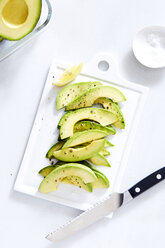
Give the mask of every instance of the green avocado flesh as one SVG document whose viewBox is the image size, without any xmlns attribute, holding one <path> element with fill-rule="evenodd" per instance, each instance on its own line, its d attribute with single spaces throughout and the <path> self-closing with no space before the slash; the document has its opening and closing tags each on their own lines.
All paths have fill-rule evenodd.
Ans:
<svg viewBox="0 0 165 248">
<path fill-rule="evenodd" d="M 93 190 L 95 188 L 108 188 L 109 186 L 109 181 L 107 177 L 101 172 L 98 170 L 92 165 L 86 161 L 81 161 L 81 163 L 83 163 L 94 171 L 96 176 L 97 176 L 97 180 L 96 180 L 91 183 L 92 185 Z"/>
<path fill-rule="evenodd" d="M 110 99 L 114 102 L 118 102 L 125 101 L 126 99 L 122 92 L 116 88 L 109 86 L 98 86 L 98 87 L 90 89 L 86 91 L 81 95 L 75 99 L 67 105 L 66 104 L 66 108 L 67 112 L 69 110 L 78 109 L 80 108 L 92 106 L 98 98 L 103 97 L 109 98 Z"/>
<path fill-rule="evenodd" d="M 89 130 L 85 131 L 77 132 L 74 134 L 68 139 L 62 148 L 63 149 L 67 147 L 72 147 L 88 142 L 95 140 L 97 140 L 106 136 L 110 134 L 109 133 L 105 131 L 97 130 Z"/>
<path fill-rule="evenodd" d="M 87 184 L 84 183 L 81 178 L 74 176 L 69 176 L 64 178 L 63 178 L 61 182 L 63 183 L 72 184 L 76 186 L 78 186 L 83 189 L 89 192 L 92 192 L 92 187 L 91 183 L 87 183 Z M 52 171 L 60 165 L 56 166 L 51 165 L 49 166 L 48 166 L 40 170 L 39 173 L 41 175 L 44 177 L 45 177 Z M 64 162 L 63 163 L 64 165 Z"/>
<path fill-rule="evenodd" d="M 61 161 L 57 161 L 57 162 L 56 164 L 47 166 L 43 168 L 38 172 L 41 176 L 45 177 L 53 170 L 58 167 L 62 165 L 67 164 L 67 162 Z M 95 167 L 91 165 L 91 164 L 86 161 L 80 161 L 79 164 L 83 164 L 83 165 L 87 166 L 94 171 L 96 170 L 96 171 L 100 172 L 96 169 L 95 168 Z"/>
<path fill-rule="evenodd" d="M 109 110 L 115 114 L 118 118 L 118 120 L 112 124 L 114 125 L 114 126 L 118 128 L 123 129 L 125 128 L 125 121 L 121 110 L 118 104 L 113 102 L 113 101 L 107 98 L 102 97 L 104 98 L 99 98 L 94 102 L 97 103 L 102 104 L 105 109 Z"/>
<path fill-rule="evenodd" d="M 105 155 L 103 155 L 99 153 L 94 156 L 88 159 L 89 161 L 96 165 L 103 166 L 111 167 L 108 161 L 104 156 Z"/>
<path fill-rule="evenodd" d="M 57 151 L 61 149 L 65 142 L 61 141 L 58 142 L 49 149 L 46 155 L 46 158 L 51 159 L 53 156 L 54 151 Z"/>
<path fill-rule="evenodd" d="M 47 166 L 41 169 L 38 173 L 44 177 L 46 177 L 52 170 L 56 169 L 59 165 L 50 165 L 48 166 Z"/>
<path fill-rule="evenodd" d="M 18 40 L 22 38 L 32 31 L 36 25 L 38 21 L 40 16 L 41 10 L 42 1 L 40 0 L 32 0 L 34 1 L 28 0 L 1 0 L 0 3 L 0 36 L 3 38 L 10 40 Z"/>
<path fill-rule="evenodd" d="M 107 156 L 111 154 L 109 153 L 111 152 L 107 151 L 104 147 L 99 153 L 105 156 Z M 90 144 L 91 143 L 86 143 L 73 147 L 77 149 L 78 148 L 82 148 Z M 106 143 L 106 140 L 105 141 Z M 104 146 L 105 148 L 105 145 Z"/>
<path fill-rule="evenodd" d="M 81 178 L 82 180 L 85 184 L 90 183 L 96 180 L 97 178 L 95 174 L 91 169 L 84 165 L 77 163 L 67 163 L 69 164 L 65 164 L 58 167 L 52 171 L 44 178 L 39 187 L 39 191 L 42 193 L 46 193 L 44 194 L 51 192 L 56 191 L 59 183 L 60 182 L 66 177 L 75 176 Z"/>
<path fill-rule="evenodd" d="M 0 36 L 0 42 L 3 40 L 2 36 L 1 38 Z"/>
<path fill-rule="evenodd" d="M 101 82 L 95 81 L 97 82 L 84 82 L 72 84 L 68 85 L 61 89 L 57 96 L 56 102 L 56 106 L 57 110 L 61 109 L 62 108 L 72 101 L 74 99 L 80 95 L 87 90 L 94 88 L 98 86 L 102 85 Z"/>
<path fill-rule="evenodd" d="M 74 125 L 79 121 L 84 119 L 88 119 L 93 120 L 99 123 L 103 126 L 105 126 L 113 123 L 117 121 L 117 119 L 116 115 L 109 111 L 104 109 L 98 108 L 86 108 L 84 109 L 79 109 L 74 111 L 70 111 L 63 115 L 63 116 L 60 120 L 58 125 L 60 126 L 60 135 L 61 139 L 64 139 L 73 135 L 73 133 Z"/>
<path fill-rule="evenodd" d="M 114 134 L 112 135 L 116 134 L 116 130 L 111 126 L 107 127 L 109 126 L 106 127 L 99 124 L 95 122 L 89 121 L 79 121 L 81 122 L 77 122 L 74 126 L 73 132 L 75 133 L 76 132 L 83 131 L 87 130 L 96 129 L 104 131 L 108 131 L 110 135 L 111 134 Z"/>
<path fill-rule="evenodd" d="M 104 147 L 106 148 L 110 146 L 115 146 L 106 139 L 105 140 L 105 146 Z"/>
<path fill-rule="evenodd" d="M 55 158 L 62 161 L 70 162 L 74 162 L 84 160 L 94 156 L 100 151 L 104 148 L 105 140 L 103 139 L 99 140 L 97 140 L 92 142 L 88 145 L 84 147 L 75 149 L 73 148 L 67 148 L 57 151 L 56 150 L 53 154 L 54 158 Z"/>
<path fill-rule="evenodd" d="M 64 183 L 68 184 L 72 184 L 81 188 L 89 192 L 92 192 L 94 188 L 108 188 L 109 186 L 109 181 L 105 175 L 101 172 L 99 171 L 93 166 L 86 161 L 81 161 L 81 164 L 83 164 L 93 170 L 97 178 L 96 180 L 90 183 L 85 184 L 81 178 L 76 176 L 72 176 L 64 177 L 61 182 Z M 46 167 L 45 167 L 39 171 L 39 174 L 45 177 L 52 171 L 56 168 L 57 168 L 56 165 L 51 165 Z M 61 162 L 61 166 L 62 165 L 66 162 L 59 161 Z"/>
<path fill-rule="evenodd" d="M 107 151 L 104 147 L 99 153 L 103 155 L 103 156 L 107 156 L 111 154 L 109 153 L 111 152 Z"/>
<path fill-rule="evenodd" d="M 99 172 L 95 171 L 95 175 L 97 176 L 97 180 L 96 180 L 90 184 L 92 184 L 92 187 L 93 189 L 98 188 L 108 188 L 109 186 L 109 181 L 105 175 Z"/>
<path fill-rule="evenodd" d="M 81 178 L 76 176 L 68 176 L 70 177 L 65 177 L 62 181 L 62 183 L 69 184 L 73 184 L 74 186 L 78 186 L 78 187 L 83 189 L 89 192 L 92 192 L 93 191 L 92 184 L 90 183 L 85 184 Z"/>
</svg>

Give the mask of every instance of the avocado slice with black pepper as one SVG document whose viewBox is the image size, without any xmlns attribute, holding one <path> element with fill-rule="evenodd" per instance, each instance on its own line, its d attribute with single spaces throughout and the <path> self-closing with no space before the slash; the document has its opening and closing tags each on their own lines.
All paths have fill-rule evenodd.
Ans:
<svg viewBox="0 0 165 248">
<path fill-rule="evenodd" d="M 80 177 L 72 176 L 70 176 L 63 178 L 61 182 L 64 183 L 68 184 L 72 184 L 81 188 L 89 192 L 92 192 L 94 188 L 108 188 L 109 186 L 109 181 L 105 175 L 101 172 L 96 169 L 96 168 L 86 161 L 81 161 L 81 165 L 82 164 L 89 167 L 89 168 L 93 170 L 97 178 L 94 182 L 88 183 L 86 185 Z M 46 177 L 52 171 L 59 166 L 64 164 L 66 162 L 58 161 L 56 165 L 52 165 L 42 168 L 38 173 L 44 177 Z M 58 162 L 60 162 L 60 165 L 58 165 Z"/>
<path fill-rule="evenodd" d="M 46 155 L 46 158 L 50 159 L 53 158 L 53 152 L 61 149 L 65 142 L 64 141 L 60 141 L 58 142 L 49 149 Z"/>
<path fill-rule="evenodd" d="M 125 128 L 125 122 L 124 117 L 120 108 L 118 104 L 113 102 L 112 100 L 104 97 L 100 98 L 99 98 L 94 102 L 97 103 L 102 104 L 104 108 L 114 113 L 118 118 L 118 120 L 112 124 L 114 125 L 114 126 L 118 128 L 123 129 Z"/>
<path fill-rule="evenodd" d="M 92 106 L 98 98 L 103 97 L 105 97 L 112 100 L 114 102 L 118 102 L 125 101 L 126 99 L 123 93 L 118 89 L 114 87 L 108 86 L 98 86 L 98 87 L 90 89 L 86 91 L 78 97 L 71 102 L 65 107 L 66 111 L 71 110 Z"/>
<path fill-rule="evenodd" d="M 80 177 L 73 176 L 69 176 L 64 178 L 63 178 L 61 182 L 64 183 L 68 184 L 72 184 L 81 188 L 89 192 L 92 192 L 93 189 L 91 183 L 87 183 L 86 185 Z M 44 177 L 45 177 L 52 171 L 56 168 L 60 166 L 60 165 L 51 165 L 46 167 L 45 167 L 39 171 L 39 174 L 43 176 Z M 61 166 L 63 164 L 65 163 L 65 162 L 62 162 Z"/>
<path fill-rule="evenodd" d="M 64 107 L 74 99 L 80 95 L 87 90 L 102 85 L 101 82 L 97 81 L 95 82 L 82 82 L 78 83 L 70 84 L 66 86 L 61 89 L 57 96 L 56 102 L 56 106 L 57 110 L 58 110 Z"/>
<path fill-rule="evenodd" d="M 96 180 L 97 180 L 97 178 L 95 174 L 91 169 L 84 165 L 77 163 L 67 163 L 56 168 L 49 173 L 42 181 L 39 187 L 39 190 L 40 192 L 45 194 L 51 192 L 56 191 L 58 186 L 59 182 L 61 182 L 64 178 L 74 176 L 81 178 L 82 181 L 86 184 L 90 183 Z"/>
<path fill-rule="evenodd" d="M 68 147 L 73 147 L 89 142 L 103 138 L 108 135 L 109 135 L 109 132 L 108 131 L 104 131 L 95 129 L 91 130 L 89 130 L 77 132 L 73 134 L 74 135 L 70 137 L 65 143 L 62 148 L 63 149 L 67 148 Z"/>
<path fill-rule="evenodd" d="M 85 184 L 81 178 L 76 176 L 67 176 L 69 177 L 65 177 L 62 181 L 62 183 L 69 184 L 71 184 L 78 187 L 83 189 L 89 192 L 92 192 L 93 190 L 92 184 L 90 183 Z"/>
<path fill-rule="evenodd" d="M 59 160 L 69 162 L 75 162 L 87 159 L 94 156 L 100 152 L 104 147 L 105 141 L 104 139 L 100 139 L 100 140 L 93 141 L 88 145 L 83 147 L 77 148 L 65 148 L 61 150 L 57 151 L 56 150 L 53 154 L 53 157 Z"/>
<path fill-rule="evenodd" d="M 45 177 L 53 170 L 58 167 L 59 167 L 59 165 L 55 166 L 57 165 L 51 165 L 47 166 L 41 169 L 38 173 L 44 177 Z"/>
<path fill-rule="evenodd" d="M 89 121 L 79 121 L 81 122 L 77 122 L 74 126 L 73 132 L 76 133 L 74 132 L 78 132 L 88 130 L 96 129 L 109 132 L 109 134 L 113 134 L 112 135 L 116 134 L 116 130 L 111 126 L 110 125 L 108 126 L 103 126 L 95 122 Z"/>
<path fill-rule="evenodd" d="M 100 108 L 86 108 L 82 109 L 79 109 L 74 111 L 70 111 L 63 115 L 58 124 L 58 125 L 60 128 L 60 138 L 63 139 L 67 138 L 73 135 L 73 132 L 74 126 L 78 121 L 86 119 L 93 120 L 99 123 L 103 126 L 105 126 L 113 123 L 117 121 L 117 116 L 113 113 L 107 110 Z"/>
</svg>

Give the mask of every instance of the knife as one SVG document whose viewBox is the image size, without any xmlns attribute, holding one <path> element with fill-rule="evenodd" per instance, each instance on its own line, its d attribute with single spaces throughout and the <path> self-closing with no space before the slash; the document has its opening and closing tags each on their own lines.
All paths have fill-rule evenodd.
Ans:
<svg viewBox="0 0 165 248">
<path fill-rule="evenodd" d="M 162 167 L 162 168 L 156 171 L 140 181 L 128 190 L 123 193 L 114 193 L 110 195 L 106 198 L 101 201 L 98 202 L 88 209 L 81 214 L 77 217 L 60 227 L 55 231 L 47 235 L 46 238 L 51 241 L 57 241 L 61 240 L 74 233 L 81 230 L 113 212 L 126 203 L 133 199 L 137 196 L 141 194 L 148 189 L 165 179 L 165 167 Z"/>
</svg>

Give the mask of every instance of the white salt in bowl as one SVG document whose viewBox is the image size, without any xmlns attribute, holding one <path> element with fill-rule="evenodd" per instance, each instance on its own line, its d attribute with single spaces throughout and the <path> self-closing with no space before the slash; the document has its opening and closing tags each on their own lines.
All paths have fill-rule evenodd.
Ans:
<svg viewBox="0 0 165 248">
<path fill-rule="evenodd" d="M 133 51 L 135 56 L 140 63 L 148 67 L 153 68 L 160 68 L 165 66 L 165 27 L 161 26 L 148 26 L 138 32 L 135 37 L 133 41 Z"/>
</svg>

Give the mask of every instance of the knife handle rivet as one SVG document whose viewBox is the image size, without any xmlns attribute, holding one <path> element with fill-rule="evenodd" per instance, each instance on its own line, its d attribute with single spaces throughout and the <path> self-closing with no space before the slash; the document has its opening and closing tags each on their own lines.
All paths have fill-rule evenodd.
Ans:
<svg viewBox="0 0 165 248">
<path fill-rule="evenodd" d="M 162 174 L 157 174 L 156 177 L 159 181 L 160 180 L 162 176 L 160 175 Z"/>
<path fill-rule="evenodd" d="M 136 187 L 135 190 L 136 193 L 139 193 L 140 192 L 140 188 L 138 187 Z"/>
</svg>

